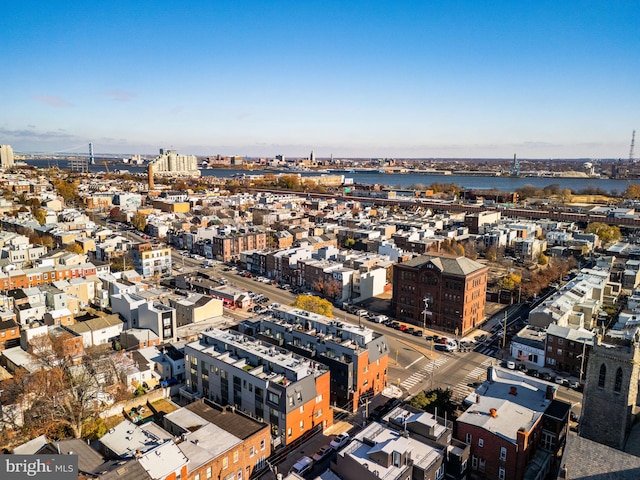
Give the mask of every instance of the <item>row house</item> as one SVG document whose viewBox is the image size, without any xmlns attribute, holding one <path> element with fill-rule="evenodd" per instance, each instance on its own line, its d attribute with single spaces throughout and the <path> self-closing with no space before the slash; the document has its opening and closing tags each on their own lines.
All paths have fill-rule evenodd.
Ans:
<svg viewBox="0 0 640 480">
<path fill-rule="evenodd" d="M 556 324 L 552 324 L 547 327 L 546 339 L 545 366 L 560 372 L 566 372 L 570 375 L 578 378 L 582 381 L 588 361 L 590 352 L 594 341 L 594 336 L 592 332 L 583 328 L 572 328 L 560 326 Z"/>
<path fill-rule="evenodd" d="M 303 247 L 295 247 L 283 250 L 276 251 L 268 253 L 266 259 L 266 276 L 280 282 L 299 285 L 298 274 L 298 262 L 311 259 L 314 252 L 310 246 Z"/>
<path fill-rule="evenodd" d="M 422 411 L 407 407 L 397 407 L 386 417 L 387 423 L 374 422 L 358 433 L 350 443 L 338 451 L 335 462 L 331 463 L 331 468 L 342 480 L 374 480 L 382 478 L 389 480 L 414 480 L 467 478 L 468 468 L 469 446 L 452 438 L 452 422 Z"/>
<path fill-rule="evenodd" d="M 262 250 L 267 248 L 267 233 L 255 231 L 253 232 L 236 232 L 229 235 L 219 235 L 215 236 L 211 239 L 212 257 L 213 258 L 226 262 L 239 259 L 241 252 L 249 250 Z"/>
<path fill-rule="evenodd" d="M 67 266 L 65 265 L 59 265 L 52 267 L 40 267 L 18 270 L 11 270 L 7 272 L 0 272 L 0 290 L 8 290 L 18 288 L 28 288 L 50 283 L 59 280 L 67 280 L 75 278 L 82 278 L 96 274 L 96 266 L 91 263 Z"/>
<path fill-rule="evenodd" d="M 11 314 L 14 318 L 8 318 L 3 316 L 2 320 L 0 320 L 0 351 L 9 348 L 19 346 L 20 342 L 20 327 L 16 321 L 15 318 L 15 314 Z"/>
<path fill-rule="evenodd" d="M 189 461 L 186 480 L 203 480 L 213 478 L 214 473 L 221 478 L 249 479 L 256 473 L 266 467 L 266 459 L 271 455 L 271 430 L 268 424 L 257 420 L 230 406 L 224 407 L 208 400 L 202 399 L 164 416 L 163 421 L 164 429 L 182 440 L 177 445 Z"/>
<path fill-rule="evenodd" d="M 187 367 L 186 387 L 180 391 L 182 395 L 191 399 L 199 396 L 223 405 L 231 405 L 255 418 L 270 423 L 273 445 L 289 444 L 299 438 L 306 432 L 313 429 L 325 429 L 333 424 L 333 414 L 330 405 L 330 372 L 327 366 L 234 331 L 224 331 L 214 328 L 203 332 L 199 341 L 185 345 L 185 360 Z"/>
<path fill-rule="evenodd" d="M 171 249 L 165 245 L 161 244 L 142 243 L 134 246 L 131 250 L 134 269 L 144 277 L 148 277 L 156 275 L 160 275 L 171 274 L 172 270 L 172 262 Z"/>
<path fill-rule="evenodd" d="M 313 288 L 314 290 L 321 291 L 326 284 L 332 281 L 332 272 L 340 269 L 343 267 L 342 263 L 323 260 L 318 260 L 311 259 L 307 260 L 302 260 L 298 262 L 298 273 L 299 277 L 297 282 L 290 282 L 293 284 L 308 288 Z"/>
<path fill-rule="evenodd" d="M 470 445 L 471 462 L 470 471 L 471 478 L 485 478 L 518 480 L 547 478 L 548 473 L 559 470 L 557 461 L 566 441 L 571 404 L 555 399 L 557 385 L 491 365 L 487 370 L 487 380 L 464 401 L 469 407 L 457 420 L 456 438 Z"/>
<path fill-rule="evenodd" d="M 386 337 L 368 328 L 341 322 L 312 312 L 281 305 L 273 309 L 273 317 L 261 317 L 255 322 L 244 324 L 241 328 L 263 340 L 315 361 L 326 364 L 331 370 L 331 402 L 344 408 L 355 411 L 358 407 L 361 399 L 378 394 L 387 386 L 389 346 Z"/>
</svg>

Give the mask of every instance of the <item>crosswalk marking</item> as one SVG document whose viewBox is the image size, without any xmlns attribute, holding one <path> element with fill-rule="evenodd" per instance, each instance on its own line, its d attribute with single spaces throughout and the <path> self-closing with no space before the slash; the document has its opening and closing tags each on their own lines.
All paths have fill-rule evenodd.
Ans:
<svg viewBox="0 0 640 480">
<path fill-rule="evenodd" d="M 451 357 L 443 355 L 436 359 L 432 361 L 428 361 L 426 364 L 422 365 L 420 369 L 407 378 L 403 382 L 399 383 L 402 388 L 409 389 L 420 383 L 431 374 L 432 370 L 435 371 L 435 370 L 449 361 Z"/>
<path fill-rule="evenodd" d="M 494 359 L 490 358 L 487 358 L 478 366 L 473 369 L 465 376 L 464 380 L 450 388 L 453 392 L 452 398 L 463 400 L 475 389 L 468 384 L 478 381 L 484 380 L 486 377 L 487 366 L 489 366 Z"/>
</svg>

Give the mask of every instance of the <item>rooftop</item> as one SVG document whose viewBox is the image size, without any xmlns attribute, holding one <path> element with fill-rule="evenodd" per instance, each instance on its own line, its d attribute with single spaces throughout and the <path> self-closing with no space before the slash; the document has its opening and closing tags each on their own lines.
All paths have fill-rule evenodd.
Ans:
<svg viewBox="0 0 640 480">
<path fill-rule="evenodd" d="M 552 400 L 547 393 L 554 393 L 558 385 L 532 377 L 527 376 L 523 373 L 495 366 L 489 366 L 487 374 L 487 380 L 473 393 L 467 397 L 466 403 L 472 405 L 458 418 L 458 422 L 470 424 L 480 427 L 515 443 L 517 438 L 517 431 L 521 429 L 529 431 L 532 427 L 551 405 Z"/>
</svg>

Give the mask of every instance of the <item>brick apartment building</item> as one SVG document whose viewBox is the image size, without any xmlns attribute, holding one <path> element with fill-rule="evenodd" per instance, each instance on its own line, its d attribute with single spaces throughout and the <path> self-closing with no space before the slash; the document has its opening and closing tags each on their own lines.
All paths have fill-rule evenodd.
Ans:
<svg viewBox="0 0 640 480">
<path fill-rule="evenodd" d="M 212 256 L 216 259 L 226 262 L 239 259 L 241 252 L 249 250 L 259 250 L 266 249 L 268 244 L 267 239 L 267 234 L 263 232 L 249 232 L 243 233 L 239 232 L 235 232 L 228 235 L 216 235 L 212 237 L 211 242 Z"/>
<path fill-rule="evenodd" d="M 240 329 L 268 342 L 287 349 L 312 360 L 326 364 L 331 370 L 331 402 L 343 408 L 357 410 L 361 398 L 378 394 L 387 386 L 389 349 L 386 337 L 366 327 L 361 327 L 288 306 L 280 306 L 274 309 L 273 317 L 261 317 L 255 322 L 247 321 L 240 324 Z"/>
<path fill-rule="evenodd" d="M 427 327 L 437 328 L 449 332 L 464 335 L 484 322 L 484 311 L 486 300 L 486 292 L 488 267 L 465 257 L 423 255 L 395 265 L 393 271 L 393 286 L 392 307 L 398 320 L 421 326 L 425 323 Z M 425 297 L 427 301 L 427 312 L 425 316 Z"/>
<path fill-rule="evenodd" d="M 185 345 L 185 362 L 187 370 L 186 387 L 181 390 L 181 395 L 189 401 L 200 397 L 209 399 L 223 405 L 231 405 L 256 419 L 270 423 L 274 446 L 290 443 L 312 429 L 325 429 L 333 424 L 333 415 L 330 405 L 330 375 L 328 367 L 264 342 L 259 341 L 237 332 L 214 329 L 203 332 L 199 341 Z"/>
</svg>

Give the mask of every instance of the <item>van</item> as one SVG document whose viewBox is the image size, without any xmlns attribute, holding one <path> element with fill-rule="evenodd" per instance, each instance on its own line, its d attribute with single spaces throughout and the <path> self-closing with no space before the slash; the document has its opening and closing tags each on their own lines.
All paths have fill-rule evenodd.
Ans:
<svg viewBox="0 0 640 480">
<path fill-rule="evenodd" d="M 290 473 L 295 473 L 302 476 L 306 474 L 311 470 L 313 463 L 313 459 L 307 456 L 302 456 L 291 468 Z"/>
</svg>

